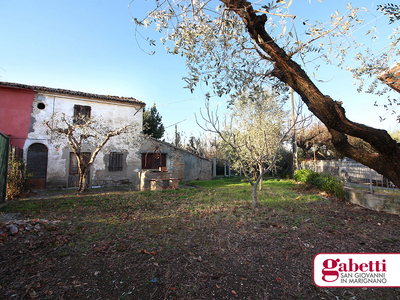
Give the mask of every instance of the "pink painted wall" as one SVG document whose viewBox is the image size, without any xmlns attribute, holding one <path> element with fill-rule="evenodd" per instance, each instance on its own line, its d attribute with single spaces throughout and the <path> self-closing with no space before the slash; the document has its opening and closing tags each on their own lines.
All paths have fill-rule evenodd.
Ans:
<svg viewBox="0 0 400 300">
<path fill-rule="evenodd" d="M 10 136 L 10 144 L 22 148 L 28 135 L 31 119 L 32 104 L 35 92 L 32 90 L 0 86 L 0 131 L 4 134 Z"/>
</svg>

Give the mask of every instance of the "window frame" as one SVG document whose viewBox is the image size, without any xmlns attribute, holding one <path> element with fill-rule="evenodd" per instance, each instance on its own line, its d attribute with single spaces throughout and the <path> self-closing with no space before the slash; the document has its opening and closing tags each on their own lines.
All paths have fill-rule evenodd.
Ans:
<svg viewBox="0 0 400 300">
<path fill-rule="evenodd" d="M 91 106 L 87 106 L 75 104 L 74 106 L 73 123 L 75 125 L 82 125 L 86 123 L 89 118 L 90 120 L 91 114 Z"/>
<path fill-rule="evenodd" d="M 142 165 L 142 170 L 160 170 L 160 168 L 165 168 L 166 171 L 167 163 L 166 165 L 167 157 L 167 153 L 159 153 L 160 157 L 161 158 L 156 159 L 156 155 L 157 154 L 148 152 L 149 153 L 142 153 L 142 161 L 141 159 Z"/>
<path fill-rule="evenodd" d="M 111 172 L 123 171 L 123 153 L 121 152 L 110 152 L 109 154 L 108 171 Z"/>
</svg>

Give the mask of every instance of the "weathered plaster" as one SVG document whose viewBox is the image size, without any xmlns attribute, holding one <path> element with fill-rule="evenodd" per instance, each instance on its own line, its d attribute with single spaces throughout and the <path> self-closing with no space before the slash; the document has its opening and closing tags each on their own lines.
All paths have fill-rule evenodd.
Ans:
<svg viewBox="0 0 400 300">
<path fill-rule="evenodd" d="M 70 153 L 72 150 L 68 144 L 66 139 L 55 139 L 44 124 L 48 120 L 51 126 L 54 114 L 59 115 L 63 113 L 67 116 L 73 116 L 74 110 L 74 105 L 78 105 L 91 106 L 91 116 L 95 119 L 101 119 L 104 124 L 108 124 L 110 129 L 115 130 L 127 125 L 135 125 L 135 130 L 134 135 L 138 137 L 142 127 L 142 110 L 138 111 L 139 106 L 127 103 L 121 103 L 113 101 L 85 98 L 74 96 L 59 95 L 52 93 L 45 93 L 41 92 L 35 96 L 32 104 L 31 127 L 25 147 L 25 159 L 26 157 L 26 151 L 31 143 L 44 143 L 48 148 L 47 188 L 52 188 L 67 187 L 68 183 L 69 165 Z M 127 141 L 127 137 L 123 135 L 112 137 L 105 146 L 99 153 L 91 169 L 91 185 L 116 184 L 123 182 L 138 185 L 138 180 L 137 171 L 141 165 L 138 145 L 130 147 Z M 123 171 L 117 172 L 109 172 L 107 168 L 108 161 L 108 155 L 111 151 L 124 152 L 124 160 Z M 86 144 L 83 148 L 83 152 L 92 152 L 94 147 Z M 42 109 L 37 108 L 38 103 L 43 103 L 46 107 Z"/>
<path fill-rule="evenodd" d="M 206 180 L 211 180 L 212 176 L 212 162 L 207 159 L 194 154 L 186 150 L 177 147 L 171 144 L 151 138 L 143 138 L 141 149 L 141 153 L 153 153 L 157 146 L 162 154 L 167 154 L 167 159 L 166 164 L 167 168 L 167 172 L 151 172 L 143 170 L 140 174 L 142 189 L 148 189 L 149 185 L 148 180 L 158 178 L 162 179 L 169 178 L 177 178 L 181 181 Z"/>
</svg>

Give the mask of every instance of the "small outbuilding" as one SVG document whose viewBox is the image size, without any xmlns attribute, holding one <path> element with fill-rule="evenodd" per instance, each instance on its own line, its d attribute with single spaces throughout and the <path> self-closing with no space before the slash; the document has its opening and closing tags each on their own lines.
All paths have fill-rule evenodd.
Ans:
<svg viewBox="0 0 400 300">
<path fill-rule="evenodd" d="M 166 142 L 149 137 L 144 137 L 141 148 L 141 160 L 142 162 L 140 175 L 140 190 L 152 190 L 173 189 L 177 188 L 178 181 L 211 180 L 212 172 L 212 162 L 205 158 L 178 147 Z"/>
</svg>

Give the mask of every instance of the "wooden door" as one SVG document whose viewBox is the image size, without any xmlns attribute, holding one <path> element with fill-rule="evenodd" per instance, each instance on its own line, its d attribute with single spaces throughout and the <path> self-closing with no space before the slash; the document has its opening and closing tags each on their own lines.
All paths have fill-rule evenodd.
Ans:
<svg viewBox="0 0 400 300">
<path fill-rule="evenodd" d="M 28 149 L 27 158 L 27 174 L 31 173 L 32 177 L 30 178 L 29 183 L 32 184 L 34 189 L 45 189 L 46 187 L 47 170 L 48 154 L 48 148 L 43 144 L 39 143 L 35 143 L 30 145 Z"/>
</svg>

